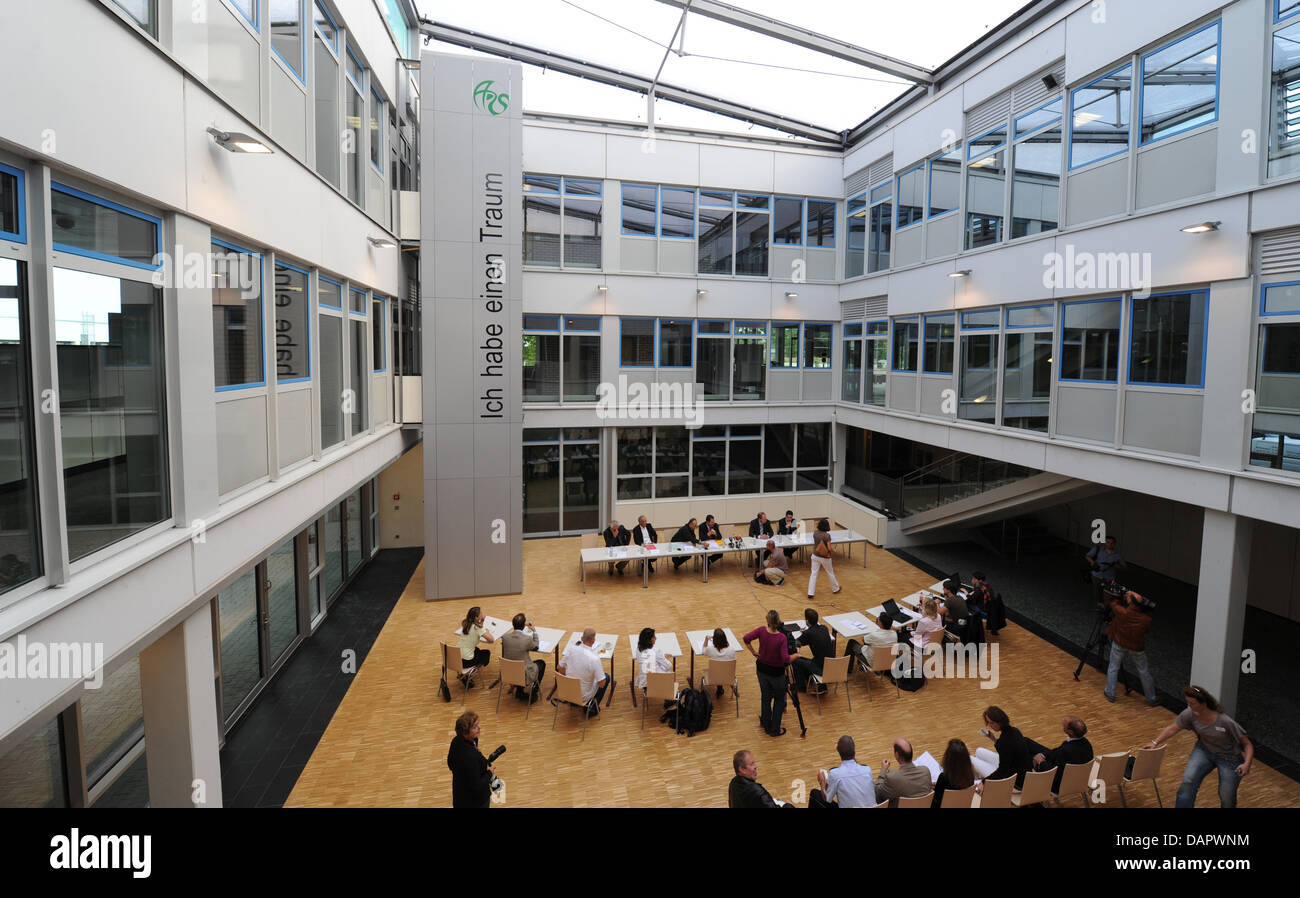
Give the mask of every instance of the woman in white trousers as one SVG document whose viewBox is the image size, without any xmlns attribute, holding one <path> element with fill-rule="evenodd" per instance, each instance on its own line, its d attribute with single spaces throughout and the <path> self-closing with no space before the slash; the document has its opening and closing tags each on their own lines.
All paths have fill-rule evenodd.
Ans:
<svg viewBox="0 0 1300 898">
<path fill-rule="evenodd" d="M 829 578 L 835 595 L 841 591 L 841 587 L 835 576 L 833 568 L 831 553 L 830 525 L 828 519 L 822 518 L 818 523 L 813 535 L 814 541 L 814 550 L 811 555 L 811 571 L 808 589 L 808 597 L 813 599 L 819 571 L 824 568 Z"/>
</svg>

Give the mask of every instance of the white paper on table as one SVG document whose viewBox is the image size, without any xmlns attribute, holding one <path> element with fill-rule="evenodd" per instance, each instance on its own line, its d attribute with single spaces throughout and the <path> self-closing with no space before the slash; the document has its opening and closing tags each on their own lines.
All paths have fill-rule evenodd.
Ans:
<svg viewBox="0 0 1300 898">
<path fill-rule="evenodd" d="M 538 652 L 549 653 L 553 651 L 555 647 L 555 644 L 548 641 L 539 640 Z"/>
<path fill-rule="evenodd" d="M 932 784 L 936 782 L 941 770 L 941 766 L 931 754 L 928 750 L 913 762 L 918 766 L 926 767 L 929 771 Z"/>
<path fill-rule="evenodd" d="M 860 632 L 865 631 L 868 627 L 862 622 L 854 619 L 850 619 L 843 622 L 846 629 Z"/>
<path fill-rule="evenodd" d="M 972 764 L 978 777 L 984 779 L 996 771 L 999 765 L 999 757 L 997 753 L 985 747 L 978 747 L 972 759 Z"/>
</svg>

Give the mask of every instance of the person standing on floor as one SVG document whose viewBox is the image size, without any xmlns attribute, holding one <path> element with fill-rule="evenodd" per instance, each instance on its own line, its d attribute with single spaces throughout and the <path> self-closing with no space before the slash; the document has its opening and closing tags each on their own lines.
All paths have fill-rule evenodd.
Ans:
<svg viewBox="0 0 1300 898">
<path fill-rule="evenodd" d="M 1242 778 L 1248 775 L 1253 764 L 1254 750 L 1253 743 L 1238 723 L 1222 712 L 1216 698 L 1200 686 L 1189 686 L 1182 691 L 1188 707 L 1148 745 L 1154 749 L 1184 729 L 1192 730 L 1197 737 L 1197 743 L 1189 756 L 1177 794 L 1176 808 L 1193 808 L 1200 785 L 1212 769 L 1217 768 L 1220 803 L 1222 808 L 1236 808 L 1238 787 Z"/>
<path fill-rule="evenodd" d="M 450 745 L 447 760 L 448 766 L 452 773 L 453 808 L 490 808 L 491 786 L 494 769 L 477 748 L 481 729 L 477 713 L 471 710 L 463 713 L 455 722 L 455 736 Z"/>
<path fill-rule="evenodd" d="M 756 658 L 756 670 L 760 686 L 761 700 L 760 724 L 769 736 L 777 737 L 785 734 L 786 730 L 780 726 L 784 710 L 787 684 L 786 666 L 790 664 L 793 656 L 788 652 L 788 639 L 782 628 L 782 619 L 774 608 L 766 614 L 766 626 L 754 629 L 742 637 L 748 649 Z M 753 647 L 756 640 L 760 646 L 757 650 Z"/>
<path fill-rule="evenodd" d="M 830 580 L 832 587 L 832 594 L 836 594 L 841 591 L 841 587 L 835 576 L 832 561 L 830 527 L 828 519 L 822 518 L 818 522 L 814 536 L 814 550 L 811 557 L 811 571 L 808 589 L 808 599 L 815 598 L 815 589 L 819 571 L 824 568 Z"/>
</svg>

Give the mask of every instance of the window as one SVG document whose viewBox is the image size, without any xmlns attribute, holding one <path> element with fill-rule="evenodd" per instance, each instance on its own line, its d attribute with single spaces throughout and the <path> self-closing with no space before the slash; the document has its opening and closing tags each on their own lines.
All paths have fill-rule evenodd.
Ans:
<svg viewBox="0 0 1300 898">
<path fill-rule="evenodd" d="M 277 261 L 275 265 L 275 353 L 277 381 L 283 383 L 310 380 L 310 352 L 308 272 L 298 267 Z"/>
<path fill-rule="evenodd" d="M 689 471 L 690 467 L 690 435 L 686 427 L 655 427 L 654 440 L 654 488 L 655 498 L 680 498 L 690 495 Z"/>
<path fill-rule="evenodd" d="M 315 29 L 320 32 L 322 37 L 337 54 L 338 48 L 338 29 L 335 21 L 319 0 L 313 3 Z M 247 0 L 250 4 L 253 0 Z"/>
<path fill-rule="evenodd" d="M 767 276 L 770 215 L 769 196 L 711 190 L 699 190 L 699 241 L 697 247 L 697 272 L 703 274 L 718 274 L 740 276 Z"/>
<path fill-rule="evenodd" d="M 770 239 L 770 229 L 769 196 L 737 193 L 736 238 L 737 242 L 735 275 L 767 277 L 768 273 L 768 250 Z"/>
<path fill-rule="evenodd" d="M 371 369 L 367 359 L 369 342 L 367 338 L 367 322 L 363 319 L 353 318 L 349 320 L 351 334 L 350 347 L 349 389 L 351 402 L 351 427 L 350 432 L 354 436 L 366 431 L 369 427 L 367 400 L 367 383 Z"/>
<path fill-rule="evenodd" d="M 727 474 L 727 492 L 731 495 L 758 494 L 761 489 L 762 463 L 762 426 L 739 426 L 733 425 L 730 429 L 728 445 Z"/>
<path fill-rule="evenodd" d="M 229 0 L 232 6 L 256 29 L 258 28 L 257 10 L 258 0 Z"/>
<path fill-rule="evenodd" d="M 772 326 L 772 336 L 771 367 L 782 369 L 799 367 L 799 347 L 800 325 L 796 322 L 774 322 Z"/>
<path fill-rule="evenodd" d="M 659 232 L 661 237 L 684 239 L 693 239 L 695 235 L 695 191 L 688 189 L 664 187 L 660 189 L 660 211 Z"/>
<path fill-rule="evenodd" d="M 371 308 L 372 336 L 372 357 L 373 371 L 378 374 L 387 370 L 387 355 L 385 343 L 386 326 L 387 318 L 385 314 L 385 298 L 377 294 L 372 294 Z"/>
<path fill-rule="evenodd" d="M 1053 305 L 1042 305 L 1011 307 L 1006 310 L 1006 328 L 1031 328 L 1052 327 L 1054 320 Z"/>
<path fill-rule="evenodd" d="M 155 4 L 156 0 L 113 0 L 113 3 L 138 24 L 146 33 L 157 38 L 157 22 Z M 252 0 L 244 0 L 244 2 L 252 2 Z"/>
<path fill-rule="evenodd" d="M 622 234 L 638 236 L 654 236 L 656 232 L 656 209 L 658 190 L 656 186 L 648 185 L 623 184 L 621 188 L 622 206 Z"/>
<path fill-rule="evenodd" d="M 1058 226 L 1059 193 L 1062 139 L 1060 110 L 1062 101 L 1058 99 L 1015 120 L 1016 140 L 1013 151 L 1013 171 L 1011 191 L 1011 238 L 1015 238 L 1054 231 Z"/>
<path fill-rule="evenodd" d="M 1300 282 L 1290 282 L 1266 285 L 1261 290 L 1261 315 L 1266 316 L 1292 314 L 1300 314 Z"/>
<path fill-rule="evenodd" d="M 342 310 L 341 289 L 341 284 L 322 275 L 319 279 L 318 292 L 318 305 L 338 310 Z"/>
<path fill-rule="evenodd" d="M 961 318 L 961 325 L 963 330 L 968 330 L 980 328 L 997 328 L 1000 320 L 1000 309 L 988 309 L 987 310 L 969 311 L 963 312 Z"/>
<path fill-rule="evenodd" d="M 925 165 L 920 164 L 900 174 L 897 179 L 897 200 L 896 204 L 897 228 L 900 231 L 922 220 L 924 209 L 924 187 Z"/>
<path fill-rule="evenodd" d="M 799 246 L 803 245 L 803 200 L 797 198 L 775 197 L 772 214 L 773 244 Z"/>
<path fill-rule="evenodd" d="M 1268 177 L 1278 177 L 1300 171 L 1300 21 L 1275 31 L 1273 35 L 1270 98 L 1270 117 Z M 1295 7 L 1288 15 L 1293 15 L 1300 10 L 1300 2 Z"/>
<path fill-rule="evenodd" d="M 525 241 L 524 246 L 524 263 L 530 265 L 554 267 L 597 269 L 601 267 L 601 244 L 602 186 L 600 181 L 529 175 L 524 176 Z"/>
<path fill-rule="evenodd" d="M 1129 63 L 1071 92 L 1070 159 L 1069 165 L 1071 170 L 1127 152 L 1130 140 L 1130 110 L 1132 83 L 1132 64 Z"/>
<path fill-rule="evenodd" d="M 869 216 L 870 221 L 867 254 L 867 272 L 871 273 L 889 268 L 892 236 L 892 180 L 871 189 L 869 196 L 870 203 Z"/>
<path fill-rule="evenodd" d="M 562 343 L 563 373 L 563 400 L 568 401 L 596 401 L 600 375 L 600 319 L 596 317 L 565 317 L 564 322 L 564 334 Z"/>
<path fill-rule="evenodd" d="M 653 498 L 653 465 L 654 461 L 653 438 L 655 427 L 630 427 L 617 429 L 616 472 L 616 495 L 618 501 Z"/>
<path fill-rule="evenodd" d="M 925 373 L 949 374 L 953 372 L 955 333 L 955 314 L 924 316 L 924 360 L 923 369 Z"/>
<path fill-rule="evenodd" d="M 566 428 L 562 429 L 525 429 L 523 433 L 523 526 L 526 534 L 537 535 L 546 533 L 599 530 L 600 460 L 599 430 L 592 428 Z"/>
<path fill-rule="evenodd" d="M 835 244 L 835 230 L 836 202 L 825 200 L 808 199 L 806 206 L 806 236 L 807 246 L 833 248 Z"/>
<path fill-rule="evenodd" d="M 523 319 L 522 355 L 523 359 L 523 401 L 528 402 L 559 402 L 560 380 L 560 359 L 559 322 L 556 316 L 525 315 Z"/>
<path fill-rule="evenodd" d="M 620 356 L 620 367 L 653 367 L 655 356 L 655 319 L 621 319 Z"/>
<path fill-rule="evenodd" d="M 144 282 L 55 267 L 52 285 L 59 394 L 68 545 L 73 561 L 171 517 L 167 463 L 162 291 Z"/>
<path fill-rule="evenodd" d="M 1015 306 L 1006 310 L 1006 348 L 1003 363 L 1003 426 L 1039 432 L 1047 432 L 1050 408 L 1050 388 L 1053 347 L 1054 305 Z"/>
<path fill-rule="evenodd" d="M 883 321 L 866 322 L 866 336 L 864 342 L 864 366 L 867 373 L 867 381 L 864 385 L 864 403 L 883 406 L 886 398 L 887 377 L 889 369 L 888 349 L 889 335 L 889 322 Z"/>
<path fill-rule="evenodd" d="M 385 101 L 372 85 L 369 124 L 369 148 L 371 164 L 382 174 L 384 170 L 384 138 L 383 127 L 385 120 Z"/>
<path fill-rule="evenodd" d="M 35 478 L 35 449 L 26 281 L 26 263 L 0 257 L 0 430 L 4 435 L 4 451 L 0 455 L 0 522 L 4 523 L 3 556 L 0 560 L 0 595 L 42 574 L 42 560 Z"/>
<path fill-rule="evenodd" d="M 961 174 L 961 151 L 959 147 L 947 153 L 933 158 L 929 162 L 929 200 L 928 217 L 936 217 L 957 209 L 960 204 Z"/>
<path fill-rule="evenodd" d="M 726 494 L 726 464 L 727 446 L 725 426 L 700 427 L 691 434 L 691 465 L 692 469 L 691 492 L 693 496 L 720 496 Z"/>
<path fill-rule="evenodd" d="M 861 401 L 862 348 L 862 323 L 847 323 L 843 325 L 844 338 L 843 342 L 844 360 L 842 371 L 841 396 L 842 401 L 857 403 Z"/>
<path fill-rule="evenodd" d="M 346 62 L 345 95 L 346 99 L 344 145 L 346 194 L 354 204 L 361 205 L 365 178 L 362 123 L 364 102 L 363 98 L 364 72 L 353 53 L 350 44 L 347 48 Z"/>
<path fill-rule="evenodd" d="M 1300 473 L 1300 319 L 1291 322 L 1260 325 L 1257 371 L 1257 408 L 1252 420 L 1250 464 Z M 1300 316 L 1300 308 L 1294 312 Z"/>
<path fill-rule="evenodd" d="M 343 379 L 343 319 L 337 315 L 321 314 L 319 319 L 320 329 L 320 382 L 321 448 L 328 449 L 344 440 L 344 407 L 345 401 Z M 320 291 L 323 299 L 329 282 L 320 278 Z"/>
<path fill-rule="evenodd" d="M 693 321 L 687 320 L 661 319 L 659 323 L 659 367 L 667 367 L 688 368 L 692 367 L 692 351 Z"/>
<path fill-rule="evenodd" d="M 729 321 L 717 321 L 697 320 L 696 325 L 696 381 L 702 385 L 704 400 L 725 400 L 730 398 L 731 345 Z"/>
<path fill-rule="evenodd" d="M 341 188 L 339 98 L 339 81 L 337 53 L 337 33 L 326 13 L 316 4 L 317 26 L 314 36 L 315 136 L 315 166 L 318 173 L 337 188 Z"/>
<path fill-rule="evenodd" d="M 831 366 L 831 345 L 833 333 L 833 325 L 828 323 L 809 323 L 804 325 L 804 368 L 829 370 Z"/>
<path fill-rule="evenodd" d="M 213 261 L 212 304 L 214 347 L 214 383 L 218 391 L 265 385 L 263 362 L 262 255 L 225 242 L 214 240 L 211 248 Z"/>
<path fill-rule="evenodd" d="M 1141 57 L 1142 88 L 1140 97 L 1141 119 L 1140 143 L 1143 145 L 1217 120 L 1219 45 L 1220 23 L 1215 22 L 1200 29 L 1170 45 Z"/>
<path fill-rule="evenodd" d="M 159 267 L 156 259 L 161 250 L 161 220 L 57 183 L 52 185 L 50 198 L 53 228 L 52 237 L 55 250 L 153 271 Z"/>
<path fill-rule="evenodd" d="M 25 218 L 25 178 L 23 172 L 16 168 L 0 163 L 0 239 L 21 243 L 26 243 Z"/>
<path fill-rule="evenodd" d="M 269 18 L 272 46 L 276 53 L 300 81 L 304 80 L 305 65 L 303 43 L 302 16 L 302 0 L 270 0 Z"/>
<path fill-rule="evenodd" d="M 1274 15 L 1275 21 L 1280 21 L 1300 13 L 1300 0 L 1274 0 Z"/>
<path fill-rule="evenodd" d="M 829 425 L 824 423 L 818 424 L 805 424 L 798 424 L 798 440 L 795 460 L 796 468 L 795 489 L 799 491 L 828 489 L 829 479 Z"/>
<path fill-rule="evenodd" d="M 846 248 L 845 275 L 846 279 L 856 277 L 864 274 L 867 221 L 867 212 L 866 193 L 848 199 L 846 206 L 846 218 L 848 233 L 848 243 Z"/>
<path fill-rule="evenodd" d="M 767 345 L 767 323 L 736 321 L 735 326 L 735 335 L 733 353 L 733 375 L 731 396 L 732 400 L 762 400 L 765 396 L 765 384 Z"/>
<path fill-rule="evenodd" d="M 365 291 L 352 287 L 349 291 L 349 312 L 356 314 L 365 315 L 367 310 L 367 299 Z"/>
<path fill-rule="evenodd" d="M 1063 309 L 1062 350 L 1061 379 L 1114 383 L 1117 379 L 1121 299 L 1112 299 L 1065 303 Z"/>
<path fill-rule="evenodd" d="M 999 335 L 995 332 L 963 333 L 961 340 L 961 362 L 958 397 L 958 417 L 963 420 L 991 424 L 996 423 L 997 401 L 997 374 Z"/>
<path fill-rule="evenodd" d="M 5 783 L 5 808 L 68 808 L 66 760 L 61 734 L 60 717 L 55 716 L 10 747 L 0 758 L 0 782 Z M 40 775 L 34 775 L 34 771 L 40 771 Z"/>
<path fill-rule="evenodd" d="M 968 143 L 967 157 L 965 248 L 969 250 L 1001 242 L 1004 238 L 1003 225 L 1003 213 L 1006 183 L 1007 127 L 1003 126 Z"/>
<path fill-rule="evenodd" d="M 1191 291 L 1182 293 L 1158 294 L 1145 298 L 1133 297 L 1131 304 L 1129 367 L 1128 383 L 1200 387 L 1204 384 L 1204 358 L 1209 291 Z"/>
<path fill-rule="evenodd" d="M 385 0 L 383 12 L 386 21 L 392 33 L 398 49 L 399 56 L 410 56 L 410 30 L 400 7 L 398 0 Z"/>
<path fill-rule="evenodd" d="M 893 328 L 892 370 L 902 372 L 909 372 L 914 373 L 918 370 L 919 338 L 919 327 L 917 319 L 894 319 Z"/>
</svg>

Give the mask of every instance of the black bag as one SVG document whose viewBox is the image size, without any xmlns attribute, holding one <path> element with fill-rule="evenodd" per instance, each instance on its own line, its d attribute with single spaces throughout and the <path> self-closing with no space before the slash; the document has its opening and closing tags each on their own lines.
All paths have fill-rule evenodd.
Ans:
<svg viewBox="0 0 1300 898">
<path fill-rule="evenodd" d="M 1006 626 L 1006 621 L 1005 606 L 1001 594 L 997 593 L 989 601 L 987 609 L 988 620 L 987 625 L 988 629 L 994 631 L 1000 630 Z"/>
<path fill-rule="evenodd" d="M 922 666 L 923 658 L 919 652 L 905 650 L 895 660 L 896 669 L 901 670 L 903 674 L 894 677 L 899 690 L 912 692 L 919 691 L 926 683 Z"/>
<path fill-rule="evenodd" d="M 451 696 L 449 688 L 445 680 L 441 680 L 439 688 L 444 702 L 450 702 Z"/>
<path fill-rule="evenodd" d="M 711 722 L 713 702 L 711 697 L 705 689 L 686 689 L 679 695 L 679 709 L 670 709 L 662 718 L 677 730 L 685 731 L 689 737 L 708 729 Z"/>
</svg>

